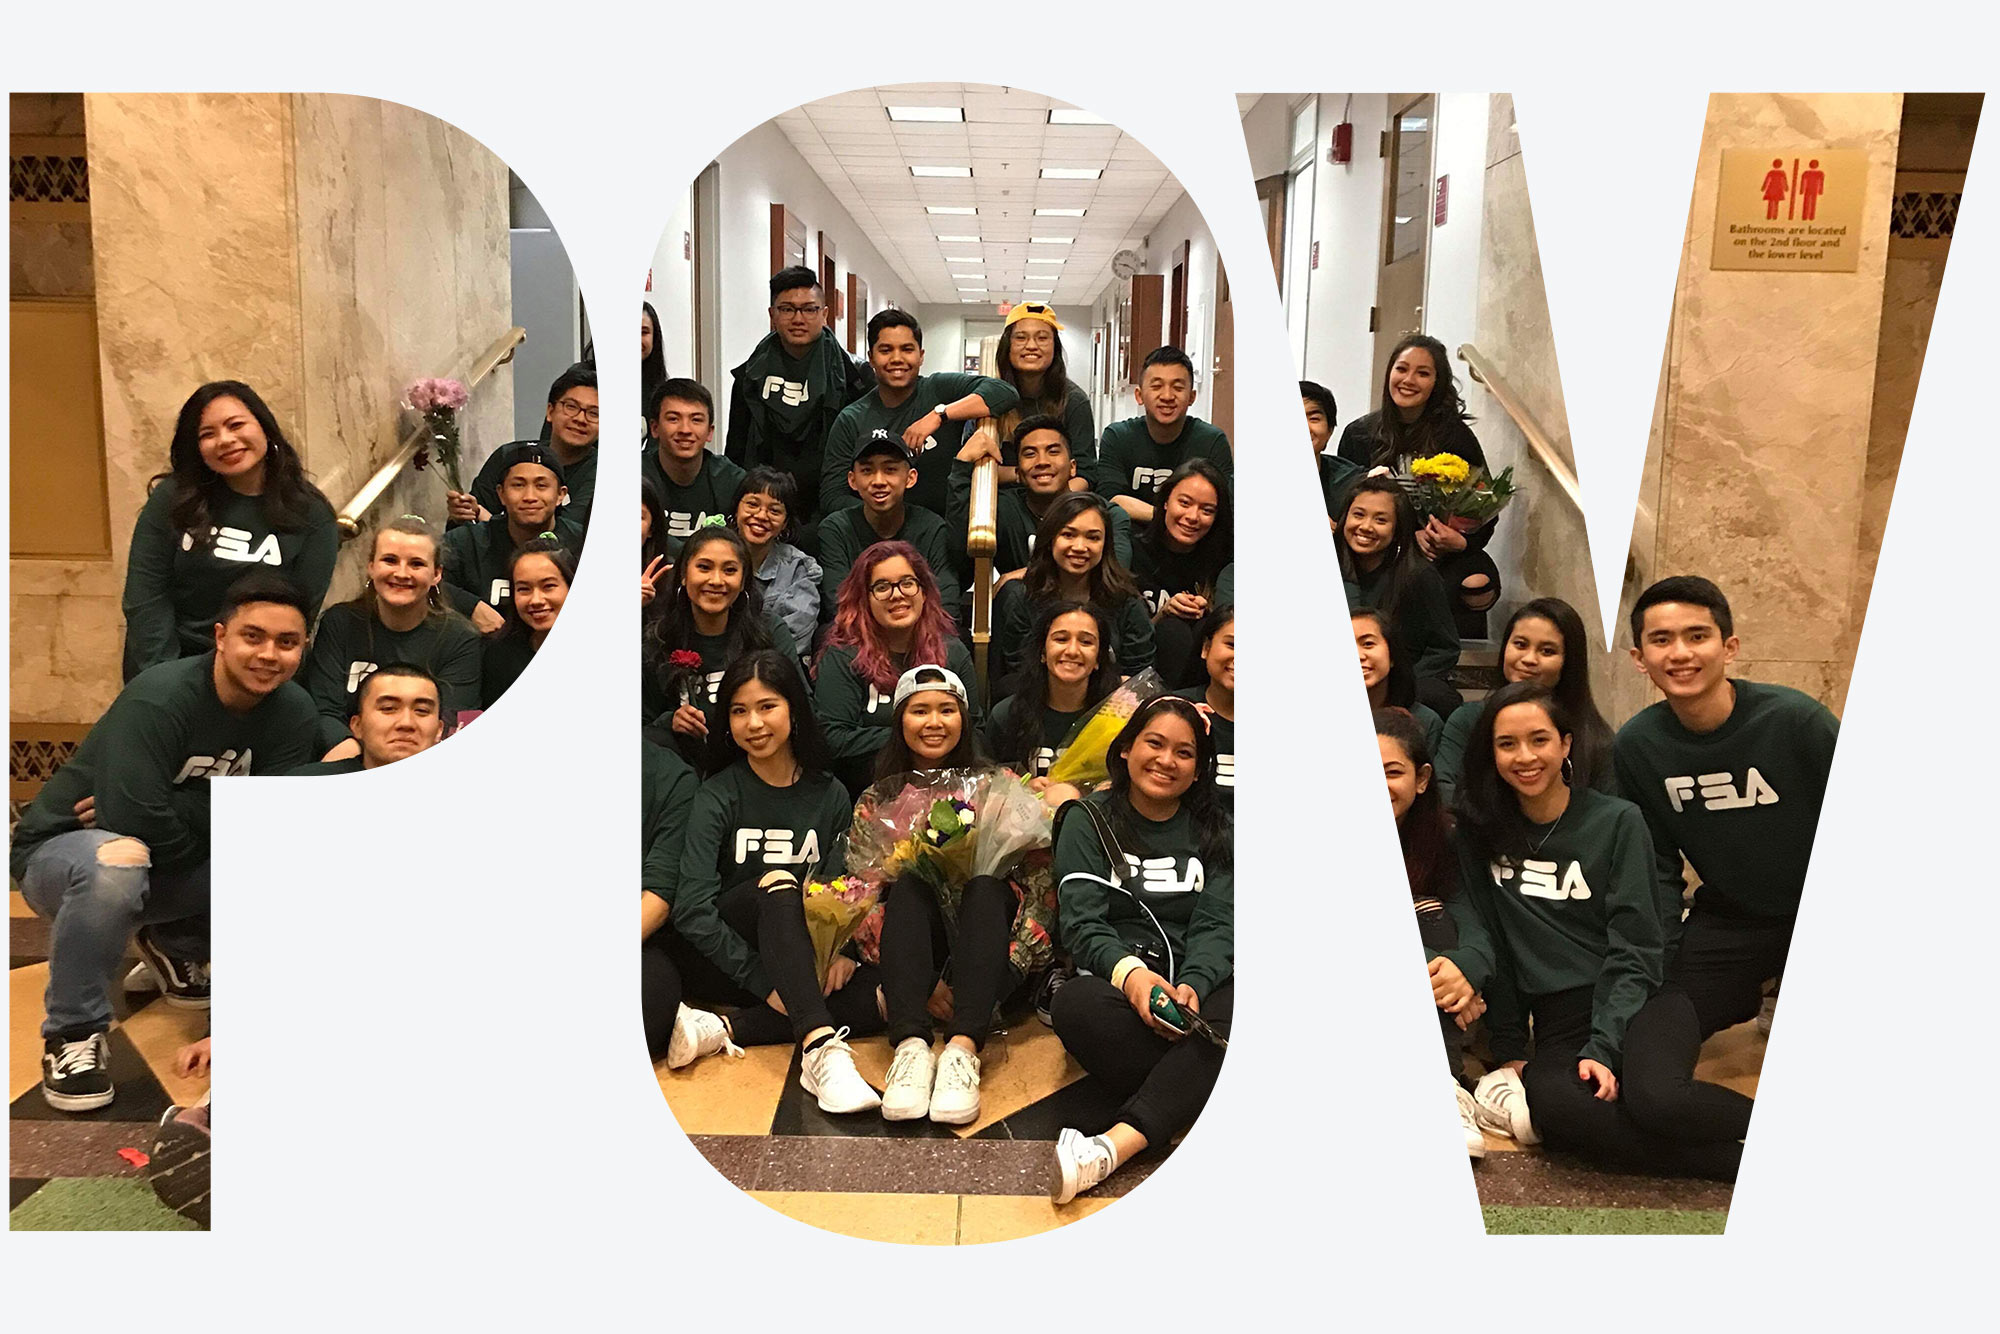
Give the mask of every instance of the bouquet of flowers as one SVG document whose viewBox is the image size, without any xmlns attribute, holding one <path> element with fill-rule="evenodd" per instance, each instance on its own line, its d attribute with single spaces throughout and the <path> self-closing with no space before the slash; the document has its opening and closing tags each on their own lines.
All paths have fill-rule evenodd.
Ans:
<svg viewBox="0 0 2000 1334">
<path fill-rule="evenodd" d="M 466 405 L 469 396 L 466 387 L 455 379 L 424 378 L 413 382 L 405 392 L 403 405 L 423 418 L 431 434 L 430 444 L 420 449 L 415 461 L 420 469 L 428 463 L 430 454 L 433 449 L 444 470 L 448 486 L 455 491 L 464 491 L 459 466 L 460 430 L 456 414 Z"/>
<path fill-rule="evenodd" d="M 1050 848 L 1050 819 L 1040 800 L 1006 769 L 983 767 L 892 775 L 869 788 L 858 801 L 847 843 L 848 872 L 886 884 L 908 874 L 919 876 L 934 888 L 948 930 L 955 931 L 959 899 L 967 882 L 980 875 L 1008 878 L 1032 853 Z"/>
<path fill-rule="evenodd" d="M 1511 465 L 1496 477 L 1489 477 L 1485 469 L 1474 467 L 1456 454 L 1440 453 L 1416 460 L 1411 467 L 1410 497 L 1422 518 L 1436 518 L 1462 533 L 1474 531 L 1500 513 L 1514 496 Z"/>
<path fill-rule="evenodd" d="M 809 881 L 803 891 L 804 914 L 814 953 L 818 979 L 824 985 L 833 959 L 875 907 L 880 897 L 881 879 L 850 872 L 827 882 Z"/>
<path fill-rule="evenodd" d="M 1071 730 L 1047 775 L 1051 783 L 1069 783 L 1086 793 L 1108 778 L 1108 748 L 1143 703 L 1166 690 L 1159 672 L 1149 667 L 1126 681 L 1077 722 Z"/>
</svg>

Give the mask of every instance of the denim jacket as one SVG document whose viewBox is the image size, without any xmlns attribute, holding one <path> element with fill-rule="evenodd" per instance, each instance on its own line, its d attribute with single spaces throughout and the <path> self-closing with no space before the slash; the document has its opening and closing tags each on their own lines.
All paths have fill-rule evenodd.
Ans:
<svg viewBox="0 0 2000 1334">
<path fill-rule="evenodd" d="M 784 622 L 803 652 L 809 652 L 818 626 L 821 568 L 818 562 L 794 546 L 781 542 L 774 545 L 756 577 L 761 587 L 764 611 L 767 619 Z"/>
</svg>

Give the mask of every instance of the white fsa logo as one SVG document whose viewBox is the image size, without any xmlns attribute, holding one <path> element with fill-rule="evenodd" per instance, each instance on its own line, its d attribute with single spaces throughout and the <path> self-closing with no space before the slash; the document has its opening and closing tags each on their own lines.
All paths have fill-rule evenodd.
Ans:
<svg viewBox="0 0 2000 1334">
<path fill-rule="evenodd" d="M 357 689 L 363 677 L 376 669 L 378 664 L 371 662 L 357 660 L 350 663 L 347 679 L 347 690 L 350 694 Z"/>
<path fill-rule="evenodd" d="M 787 381 L 781 376 L 771 375 L 764 379 L 761 397 L 768 400 L 775 392 L 783 403 L 789 406 L 796 406 L 805 402 L 808 395 L 808 388 L 807 384 Z"/>
<path fill-rule="evenodd" d="M 880 708 L 891 705 L 893 700 L 893 691 L 885 694 L 870 682 L 865 713 L 872 715 Z"/>
<path fill-rule="evenodd" d="M 735 840 L 735 860 L 738 865 L 746 864 L 759 852 L 764 863 L 801 864 L 821 860 L 817 830 L 808 830 L 803 841 L 799 842 L 794 831 L 787 829 L 738 829 Z"/>
<path fill-rule="evenodd" d="M 253 549 L 250 545 L 253 535 L 245 530 L 228 527 L 215 527 L 210 529 L 213 554 L 218 558 L 238 563 L 250 563 L 282 566 L 282 559 L 276 534 L 269 534 Z M 182 533 L 182 547 L 183 551 L 192 551 L 194 544 L 193 533 Z"/>
<path fill-rule="evenodd" d="M 1169 468 L 1159 468 L 1135 467 L 1132 474 L 1132 482 L 1134 487 L 1143 493 L 1150 493 L 1154 490 L 1171 475 L 1173 470 Z"/>
<path fill-rule="evenodd" d="M 1555 900 L 1584 900 L 1592 897 L 1592 891 L 1584 876 L 1579 862 L 1571 861 L 1566 872 L 1557 862 L 1527 859 L 1520 869 L 1519 892 L 1524 896 Z M 1515 877 L 1515 868 L 1505 862 L 1495 861 L 1489 865 L 1496 887 Z"/>
<path fill-rule="evenodd" d="M 1217 761 L 1216 782 L 1217 786 L 1233 789 L 1235 776 L 1235 760 L 1233 754 L 1218 754 Z"/>
<path fill-rule="evenodd" d="M 1726 772 L 1665 778 L 1664 785 L 1671 807 L 1677 814 L 1684 810 L 1686 801 L 1698 792 L 1705 810 L 1714 811 L 1732 810 L 1780 802 L 1780 796 L 1753 765 L 1747 772 L 1740 793 L 1732 774 Z"/>
<path fill-rule="evenodd" d="M 706 511 L 695 513 L 676 511 L 668 511 L 666 515 L 668 534 L 676 538 L 685 538 L 704 526 L 710 517 Z"/>
<path fill-rule="evenodd" d="M 1140 881 L 1141 887 L 1152 893 L 1198 893 L 1203 889 L 1205 881 L 1202 863 L 1198 857 L 1189 857 L 1184 872 L 1176 870 L 1175 859 L 1168 856 L 1153 857 L 1142 860 L 1127 854 L 1126 859 L 1129 874 Z"/>
<path fill-rule="evenodd" d="M 234 749 L 226 750 L 219 756 L 198 755 L 189 757 L 173 781 L 176 786 L 192 778 L 216 778 L 245 775 L 251 772 L 253 750 L 246 748 L 240 753 Z"/>
</svg>

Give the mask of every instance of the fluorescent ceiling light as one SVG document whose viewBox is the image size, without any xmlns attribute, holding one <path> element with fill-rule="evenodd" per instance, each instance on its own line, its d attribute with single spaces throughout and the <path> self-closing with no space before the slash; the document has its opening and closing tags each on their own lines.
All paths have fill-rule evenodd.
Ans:
<svg viewBox="0 0 2000 1334">
<path fill-rule="evenodd" d="M 1025 262 L 1031 265 L 1062 265 L 1065 261 L 1065 257 L 1032 257 Z"/>
<path fill-rule="evenodd" d="M 957 289 L 962 293 L 974 293 L 983 294 L 987 293 L 988 289 L 983 287 L 962 287 Z"/>
<path fill-rule="evenodd" d="M 1054 237 L 1032 236 L 1030 239 L 1032 244 L 1074 244 L 1074 237 Z"/>
<path fill-rule="evenodd" d="M 955 273 L 951 275 L 955 280 L 974 281 L 986 281 L 986 275 L 982 273 Z M 963 290 L 973 290 L 971 289 L 960 289 Z"/>
<path fill-rule="evenodd" d="M 899 122 L 963 122 L 965 118 L 963 108 L 955 106 L 889 106 L 885 108 L 889 119 Z"/>
<path fill-rule="evenodd" d="M 1035 208 L 1034 215 L 1042 216 L 1083 217 L 1086 213 L 1085 208 Z"/>
<path fill-rule="evenodd" d="M 1103 168 L 1042 167 L 1039 176 L 1044 179 L 1077 180 L 1095 180 L 1101 177 Z"/>
<path fill-rule="evenodd" d="M 1027 294 L 1034 295 L 1044 295 L 1053 294 L 1054 288 L 1025 288 L 1024 290 Z"/>
<path fill-rule="evenodd" d="M 961 304 L 986 304 L 984 299 L 980 297 L 969 297 L 961 297 Z"/>
<path fill-rule="evenodd" d="M 1049 113 L 1047 123 L 1055 125 L 1104 125 L 1109 123 L 1105 118 L 1083 110 L 1074 108 L 1052 108 Z"/>
<path fill-rule="evenodd" d="M 977 209 L 973 207 L 938 206 L 926 206 L 926 213 L 933 215 L 976 215 Z"/>
<path fill-rule="evenodd" d="M 942 235 L 935 238 L 941 242 L 975 244 L 980 243 L 981 238 L 977 236 L 951 235 Z"/>
<path fill-rule="evenodd" d="M 947 263 L 955 263 L 976 264 L 984 262 L 981 257 L 956 256 L 958 257 L 946 256 Z"/>
<path fill-rule="evenodd" d="M 968 178 L 972 176 L 972 169 L 968 166 L 912 165 L 908 168 L 914 177 L 951 178 Z"/>
</svg>

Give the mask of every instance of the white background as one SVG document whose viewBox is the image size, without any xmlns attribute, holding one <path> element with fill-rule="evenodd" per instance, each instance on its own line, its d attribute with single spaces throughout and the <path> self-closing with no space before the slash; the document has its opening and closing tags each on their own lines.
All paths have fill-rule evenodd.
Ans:
<svg viewBox="0 0 2000 1334">
<path fill-rule="evenodd" d="M 1685 218 L 1685 188 L 1614 235 L 1562 200 L 1608 149 L 1691 173 L 1709 87 L 1984 88 L 1993 44 L 1969 12 L 1629 10 L 1436 5 L 1371 10 L 1169 5 L 1058 9 L 426 5 L 60 7 L 45 3 L 5 39 L 8 86 L 29 89 L 304 89 L 384 96 L 445 116 L 502 155 L 546 205 L 596 311 L 619 314 L 692 173 L 743 131 L 793 105 L 858 84 L 947 79 L 1023 85 L 1108 115 L 1157 154 L 1194 195 L 1236 280 L 1238 470 L 1267 519 L 1243 527 L 1247 800 L 1239 829 L 1241 1011 L 1226 1077 L 1172 1165 L 1123 1203 L 1061 1231 L 995 1248 L 915 1254 L 817 1232 L 764 1209 L 713 1174 L 671 1123 L 642 1050 L 633 941 L 638 816 L 632 536 L 605 524 L 555 638 L 508 700 L 450 746 L 377 775 L 312 783 L 232 782 L 217 795 L 217 942 L 227 998 L 216 1013 L 224 1144 L 215 1161 L 218 1231 L 203 1238 L 10 1234 L 6 1301 L 24 1328 L 135 1322 L 203 1327 L 570 1327 L 617 1317 L 665 1329 L 1268 1325 L 1793 1326 L 1820 1312 L 1859 1321 L 1966 1313 L 1993 1234 L 1991 711 L 1991 429 L 1984 388 L 2000 229 L 1988 204 L 1988 133 L 1976 151 L 1892 514 L 1749 1152 L 1725 1239 L 1486 1239 L 1436 1059 L 1433 1020 L 1334 586 L 1302 598 L 1298 571 L 1332 568 L 1315 489 L 1303 485 L 1297 391 L 1231 94 L 1353 87 L 1514 90 L 1594 547 L 1623 552 Z M 606 401 L 637 401 L 632 364 L 613 356 L 601 367 Z M 630 512 L 634 470 L 604 469 L 601 510 Z"/>
</svg>

